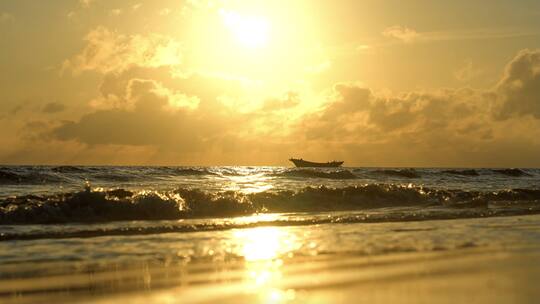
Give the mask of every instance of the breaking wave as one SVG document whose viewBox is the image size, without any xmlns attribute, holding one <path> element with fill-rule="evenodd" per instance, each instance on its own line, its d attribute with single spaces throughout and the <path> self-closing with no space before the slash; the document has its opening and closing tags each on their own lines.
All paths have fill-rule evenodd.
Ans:
<svg viewBox="0 0 540 304">
<path fill-rule="evenodd" d="M 92 190 L 88 188 L 83 191 L 44 196 L 30 195 L 0 199 L 0 224 L 43 224 L 77 222 L 97 222 L 143 220 L 169 220 L 193 218 L 230 217 L 266 213 L 312 212 L 363 210 L 387 207 L 438 207 L 454 209 L 479 209 L 488 210 L 496 205 L 528 210 L 537 206 L 540 199 L 540 190 L 532 189 L 516 189 L 491 192 L 429 189 L 429 188 L 388 184 L 369 184 L 342 188 L 316 187 L 308 187 L 295 191 L 270 191 L 248 194 L 236 191 L 208 192 L 197 189 L 180 188 L 175 190 L 162 192 L 152 191 L 140 191 L 136 192 L 122 189 L 108 190 Z"/>
<path fill-rule="evenodd" d="M 275 175 L 279 176 L 286 177 L 314 178 L 337 179 L 354 179 L 359 178 L 354 174 L 348 170 L 332 171 L 328 172 L 326 171 L 322 171 L 306 169 L 301 169 L 297 170 L 285 171 Z"/>
</svg>

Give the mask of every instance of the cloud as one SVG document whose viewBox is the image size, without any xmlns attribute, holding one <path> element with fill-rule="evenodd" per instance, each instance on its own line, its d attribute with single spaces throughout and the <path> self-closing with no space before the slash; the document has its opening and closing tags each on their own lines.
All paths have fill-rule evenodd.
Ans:
<svg viewBox="0 0 540 304">
<path fill-rule="evenodd" d="M 94 1 L 95 3 L 95 0 L 80 0 L 79 2 L 82 7 L 85 8 L 89 8 Z"/>
<path fill-rule="evenodd" d="M 471 29 L 464 31 L 455 30 L 431 32 L 421 32 L 418 41 L 443 41 L 466 40 L 474 40 L 497 39 L 513 38 L 518 37 L 538 36 L 539 32 L 535 31 L 514 29 L 507 29 L 498 27 L 498 28 Z"/>
<path fill-rule="evenodd" d="M 503 77 L 496 87 L 496 91 L 498 98 L 498 103 L 495 107 L 495 114 L 498 119 L 508 119 L 514 116 L 520 117 L 529 115 L 540 120 L 540 49 L 532 50 L 526 49 L 519 52 L 515 58 L 506 66 Z"/>
<path fill-rule="evenodd" d="M 356 49 L 357 51 L 362 52 L 366 52 L 371 50 L 372 48 L 372 46 L 365 44 L 361 44 L 356 47 Z"/>
<path fill-rule="evenodd" d="M 92 32 L 82 53 L 70 60 L 70 67 L 77 71 L 94 71 L 102 74 L 103 80 L 99 88 L 100 95 L 93 100 L 94 110 L 71 121 L 56 122 L 44 138 L 94 149 L 98 147 L 132 147 L 138 151 L 151 151 L 161 159 L 192 159 L 200 163 L 210 159 L 237 164 L 240 159 L 249 159 L 256 163 L 275 162 L 294 154 L 315 158 L 344 158 L 349 164 L 401 166 L 521 166 L 540 165 L 533 156 L 540 151 L 540 115 L 539 96 L 540 50 L 526 50 L 519 52 L 507 66 L 501 79 L 491 90 L 475 90 L 466 88 L 416 91 L 397 93 L 380 92 L 364 86 L 348 83 L 339 83 L 317 98 L 326 99 L 320 108 L 306 107 L 310 103 L 306 96 L 293 92 L 278 97 L 268 98 L 252 107 L 234 106 L 242 97 L 243 87 L 241 81 L 196 73 L 179 72 L 178 60 L 168 64 L 157 55 L 156 48 L 169 49 L 170 38 L 159 36 L 126 36 L 101 28 Z"/>
<path fill-rule="evenodd" d="M 483 71 L 474 67 L 471 59 L 465 61 L 463 66 L 454 71 L 454 77 L 458 80 L 463 82 L 467 82 L 473 79 L 478 77 L 483 74 Z"/>
<path fill-rule="evenodd" d="M 58 102 L 52 102 L 45 104 L 42 108 L 42 112 L 50 114 L 57 113 L 64 111 L 66 108 L 67 107 L 63 104 Z"/>
<path fill-rule="evenodd" d="M 0 12 L 0 23 L 5 23 L 10 22 L 15 20 L 14 16 L 8 13 L 4 12 Z"/>
<path fill-rule="evenodd" d="M 416 31 L 412 29 L 405 27 L 397 25 L 396 26 L 392 26 L 385 29 L 382 33 L 384 36 L 397 39 L 402 41 L 406 43 L 408 43 L 412 42 L 420 37 L 420 34 Z"/>
<path fill-rule="evenodd" d="M 424 134 L 438 130 L 454 132 L 460 127 L 472 122 L 485 120 L 488 113 L 479 110 L 485 105 L 481 93 L 469 89 L 433 91 L 429 92 L 411 92 L 389 96 L 376 94 L 367 88 L 349 84 L 338 84 L 333 88 L 334 94 L 327 106 L 306 121 L 308 127 L 310 139 L 318 139 L 335 138 L 336 134 L 341 135 L 340 141 L 347 138 L 354 142 L 358 140 L 357 136 L 363 133 L 362 137 L 375 139 L 392 138 L 401 134 L 413 133 Z"/>
<path fill-rule="evenodd" d="M 112 16 L 118 16 L 122 14 L 122 10 L 117 8 L 116 9 L 112 9 L 109 11 L 109 15 Z"/>
<path fill-rule="evenodd" d="M 218 130 L 214 128 L 212 121 L 206 121 L 199 115 L 190 115 L 193 105 L 188 101 L 178 103 L 178 97 L 165 90 L 156 82 L 149 80 L 135 80 L 130 81 L 126 88 L 125 98 L 132 106 L 128 108 L 115 108 L 107 110 L 100 110 L 84 115 L 78 122 L 64 122 L 52 132 L 53 136 L 62 140 L 75 140 L 90 145 L 123 145 L 169 147 L 187 150 L 200 148 L 205 140 Z M 171 111 L 171 106 L 176 107 L 178 111 Z"/>
<path fill-rule="evenodd" d="M 75 11 L 71 11 L 67 13 L 66 16 L 69 20 L 72 20 L 76 18 L 77 14 Z"/>
<path fill-rule="evenodd" d="M 169 15 L 172 11 L 171 9 L 167 8 L 162 8 L 164 9 L 160 9 L 158 13 L 161 16 L 165 16 Z"/>
<path fill-rule="evenodd" d="M 146 54 L 153 55 L 141 58 L 137 55 L 139 50 L 132 50 L 134 37 L 122 36 L 101 28 L 97 33 L 92 34 L 98 38 L 87 39 L 87 45 L 83 52 L 70 61 L 71 67 L 84 71 L 95 71 L 103 74 L 103 79 L 99 89 L 100 95 L 90 102 L 95 111 L 82 115 L 80 119 L 60 122 L 44 137 L 61 142 L 82 144 L 95 149 L 96 146 L 124 146 L 141 147 L 164 154 L 180 155 L 185 159 L 191 155 L 206 155 L 217 152 L 220 159 L 226 159 L 226 154 L 239 152 L 245 145 L 258 146 L 251 151 L 269 146 L 273 138 L 259 139 L 258 132 L 260 115 L 243 114 L 238 108 L 227 104 L 225 100 L 240 102 L 244 84 L 241 80 L 197 73 L 179 72 L 175 65 L 155 64 L 153 47 L 161 47 L 162 44 L 141 43 L 148 46 Z M 294 107 L 298 101 L 298 97 L 291 92 L 282 99 L 268 100 L 264 112 L 277 111 Z M 247 155 L 256 152 L 243 152 Z M 273 128 L 280 127 L 274 124 Z"/>
<path fill-rule="evenodd" d="M 397 94 L 376 92 L 368 88 L 353 84 L 335 84 L 326 105 L 318 111 L 305 117 L 298 123 L 292 136 L 313 149 L 320 149 L 330 155 L 343 155 L 342 158 L 361 160 L 365 163 L 378 165 L 467 166 L 523 166 L 540 165 L 540 161 L 531 156 L 540 152 L 540 50 L 523 50 L 508 64 L 500 82 L 491 90 L 455 89 L 414 91 Z"/>
<path fill-rule="evenodd" d="M 98 27 L 85 36 L 85 40 L 88 44 L 83 51 L 71 59 L 65 61 L 63 65 L 63 71 L 70 70 L 77 74 L 86 71 L 94 71 L 105 74 L 112 72 L 122 72 L 134 66 L 149 67 L 172 66 L 181 64 L 181 47 L 179 43 L 173 39 L 159 34 L 139 35 L 124 35 L 111 31 L 104 27 Z"/>
<path fill-rule="evenodd" d="M 306 68 L 306 71 L 309 73 L 315 74 L 319 74 L 329 70 L 332 66 L 332 62 L 330 60 L 326 60 L 316 65 L 310 66 Z"/>
<path fill-rule="evenodd" d="M 195 98 L 202 102 L 198 103 L 197 108 L 203 111 L 210 111 L 215 113 L 228 111 L 228 109 L 220 100 L 224 97 L 236 99 L 240 99 L 240 94 L 243 90 L 243 86 L 241 82 L 237 80 L 217 77 L 196 73 L 192 73 L 181 75 L 176 75 L 171 67 L 165 66 L 156 68 L 135 66 L 121 73 L 113 72 L 104 75 L 102 82 L 99 88 L 100 95 L 90 103 L 96 108 L 100 108 L 125 107 L 129 102 L 126 98 L 126 88 L 133 79 L 144 79 L 151 80 L 159 84 L 163 91 L 168 91 L 172 92 L 176 95 L 182 94 L 188 96 L 193 100 Z"/>
<path fill-rule="evenodd" d="M 502 39 L 520 37 L 528 37 L 539 36 L 540 33 L 536 31 L 513 29 L 497 28 L 492 28 L 470 29 L 466 31 L 454 30 L 423 32 L 419 32 L 413 29 L 398 25 L 397 25 L 386 28 L 382 33 L 383 36 L 399 40 L 404 43 L 408 43 L 448 41 L 469 40 Z"/>
<path fill-rule="evenodd" d="M 293 108 L 299 105 L 301 101 L 298 93 L 294 92 L 289 92 L 281 98 L 271 98 L 265 101 L 262 108 L 263 111 L 276 111 L 280 110 Z"/>
</svg>

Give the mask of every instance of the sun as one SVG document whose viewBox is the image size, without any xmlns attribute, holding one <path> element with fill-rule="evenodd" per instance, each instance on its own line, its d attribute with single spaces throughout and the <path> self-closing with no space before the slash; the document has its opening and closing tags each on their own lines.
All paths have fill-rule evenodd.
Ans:
<svg viewBox="0 0 540 304">
<path fill-rule="evenodd" d="M 266 18 L 259 16 L 255 16 L 243 15 L 233 11 L 220 10 L 220 14 L 223 22 L 237 43 L 244 47 L 252 49 L 258 49 L 266 47 L 268 44 L 270 36 L 270 24 Z"/>
</svg>

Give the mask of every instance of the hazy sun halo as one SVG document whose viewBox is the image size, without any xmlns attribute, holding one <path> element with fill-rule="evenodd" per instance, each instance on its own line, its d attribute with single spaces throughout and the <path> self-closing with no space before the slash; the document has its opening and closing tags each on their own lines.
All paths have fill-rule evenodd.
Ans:
<svg viewBox="0 0 540 304">
<path fill-rule="evenodd" d="M 270 25 L 266 17 L 243 15 L 233 11 L 221 10 L 220 14 L 225 25 L 235 39 L 241 46 L 253 49 L 262 48 L 268 45 L 270 30 Z"/>
</svg>

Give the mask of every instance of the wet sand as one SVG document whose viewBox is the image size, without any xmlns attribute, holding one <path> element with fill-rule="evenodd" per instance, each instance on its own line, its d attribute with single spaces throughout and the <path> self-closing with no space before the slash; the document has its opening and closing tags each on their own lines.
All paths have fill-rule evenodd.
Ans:
<svg viewBox="0 0 540 304">
<path fill-rule="evenodd" d="M 494 252 L 463 249 L 450 253 L 435 253 L 423 254 L 413 253 L 366 258 L 351 256 L 331 256 L 319 259 L 315 258 L 302 261 L 291 261 L 284 265 L 246 265 L 244 270 L 222 268 L 219 272 L 210 274 L 217 282 L 187 287 L 179 287 L 142 294 L 130 294 L 97 301 L 99 303 L 116 303 L 120 302 L 139 303 L 286 303 L 449 303 L 536 303 L 540 292 L 535 284 L 540 278 L 540 250 L 521 248 Z"/>
<path fill-rule="evenodd" d="M 156 248 L 156 258 L 133 259 L 137 252 L 127 252 L 129 259 L 113 262 L 96 258 L 83 261 L 65 261 L 59 251 L 57 261 L 39 261 L 1 265 L 0 298 L 2 303 L 237 303 L 484 303 L 535 303 L 540 295 L 537 284 L 540 280 L 540 216 L 534 216 L 402 223 L 323 225 L 300 227 L 269 227 L 241 229 L 223 233 L 221 239 L 209 234 L 165 234 L 154 237 L 152 246 L 162 243 L 163 249 Z M 188 257 L 163 259 L 159 252 L 164 252 L 168 242 L 181 242 L 182 238 L 189 238 L 206 248 L 206 255 L 195 253 Z M 111 247 L 123 240 L 115 237 L 89 239 L 88 241 L 109 242 Z M 40 240 L 35 246 L 47 247 L 46 240 Z M 67 244 L 76 240 L 61 240 Z"/>
</svg>

